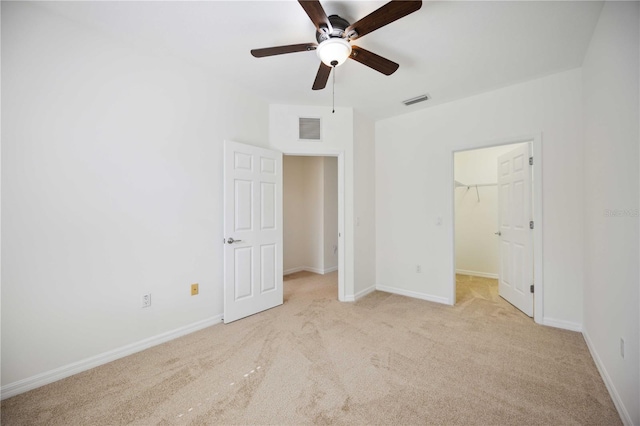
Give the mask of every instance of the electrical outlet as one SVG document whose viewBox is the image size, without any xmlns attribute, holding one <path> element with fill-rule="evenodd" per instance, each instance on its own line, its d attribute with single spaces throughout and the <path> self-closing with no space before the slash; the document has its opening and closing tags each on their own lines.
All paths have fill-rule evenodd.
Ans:
<svg viewBox="0 0 640 426">
<path fill-rule="evenodd" d="M 144 308 L 150 307 L 151 305 L 151 293 L 142 295 L 141 307 Z"/>
<path fill-rule="evenodd" d="M 199 287 L 198 283 L 196 283 L 191 285 L 191 294 L 192 296 L 200 294 L 199 293 Z"/>
<path fill-rule="evenodd" d="M 625 355 L 625 342 L 623 338 L 620 338 L 620 354 L 623 359 L 624 359 Z"/>
<path fill-rule="evenodd" d="M 416 273 L 420 273 L 422 272 L 421 265 L 417 265 L 416 268 Z"/>
</svg>

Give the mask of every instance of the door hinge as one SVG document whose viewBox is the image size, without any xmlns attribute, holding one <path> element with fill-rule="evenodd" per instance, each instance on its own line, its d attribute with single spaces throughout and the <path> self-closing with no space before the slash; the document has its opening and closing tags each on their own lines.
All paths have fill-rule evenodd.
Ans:
<svg viewBox="0 0 640 426">
<path fill-rule="evenodd" d="M 531 284 L 530 287 L 530 292 L 533 293 L 534 293 L 534 284 Z"/>
<path fill-rule="evenodd" d="M 529 224 L 530 229 L 534 229 L 534 221 L 530 221 Z"/>
<path fill-rule="evenodd" d="M 531 157 L 533 156 L 529 157 L 529 165 L 533 165 L 533 157 Z"/>
</svg>

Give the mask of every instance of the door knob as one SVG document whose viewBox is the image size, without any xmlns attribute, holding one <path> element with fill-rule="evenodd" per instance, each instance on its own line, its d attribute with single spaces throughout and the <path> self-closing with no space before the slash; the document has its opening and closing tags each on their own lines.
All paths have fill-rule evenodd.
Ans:
<svg viewBox="0 0 640 426">
<path fill-rule="evenodd" d="M 501 236 L 501 232 L 499 231 L 497 232 L 496 232 L 493 234 L 500 236 Z"/>
<path fill-rule="evenodd" d="M 227 243 L 230 244 L 237 243 L 235 242 L 240 242 L 243 240 L 235 240 L 231 237 L 227 239 Z"/>
</svg>

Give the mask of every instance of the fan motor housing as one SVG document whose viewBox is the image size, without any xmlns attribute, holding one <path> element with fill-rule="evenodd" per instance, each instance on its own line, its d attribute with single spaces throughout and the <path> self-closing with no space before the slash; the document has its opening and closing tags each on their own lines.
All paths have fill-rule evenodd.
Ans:
<svg viewBox="0 0 640 426">
<path fill-rule="evenodd" d="M 328 28 L 322 28 L 322 31 L 317 31 L 316 36 L 317 42 L 320 43 L 330 38 L 345 38 L 345 30 L 349 27 L 350 23 L 346 20 L 337 15 L 331 15 L 327 17 L 332 27 L 331 33 Z"/>
</svg>

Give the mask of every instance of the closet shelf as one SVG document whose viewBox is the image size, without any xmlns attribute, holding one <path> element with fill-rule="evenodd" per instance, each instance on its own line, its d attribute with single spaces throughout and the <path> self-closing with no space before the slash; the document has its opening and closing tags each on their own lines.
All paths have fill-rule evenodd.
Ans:
<svg viewBox="0 0 640 426">
<path fill-rule="evenodd" d="M 482 187 L 493 186 L 497 186 L 497 183 L 492 183 L 472 184 L 464 184 L 456 180 L 455 181 L 455 187 L 465 187 L 468 189 L 472 187 Z"/>
</svg>

